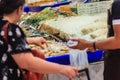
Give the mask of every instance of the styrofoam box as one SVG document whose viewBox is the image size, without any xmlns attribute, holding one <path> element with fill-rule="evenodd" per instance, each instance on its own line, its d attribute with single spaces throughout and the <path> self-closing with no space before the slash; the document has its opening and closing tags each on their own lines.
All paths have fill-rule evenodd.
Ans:
<svg viewBox="0 0 120 80">
<path fill-rule="evenodd" d="M 85 3 L 78 3 L 77 6 L 78 15 L 93 15 L 99 13 L 107 12 L 107 9 L 111 7 L 110 6 L 112 2 L 113 1 L 101 1 L 99 2 Z"/>
</svg>

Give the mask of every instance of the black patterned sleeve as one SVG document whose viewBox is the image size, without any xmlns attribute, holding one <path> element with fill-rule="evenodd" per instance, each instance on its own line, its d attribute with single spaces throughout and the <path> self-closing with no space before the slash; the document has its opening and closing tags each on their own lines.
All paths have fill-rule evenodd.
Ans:
<svg viewBox="0 0 120 80">
<path fill-rule="evenodd" d="M 30 52 L 31 50 L 26 40 L 26 36 L 25 35 L 20 27 L 14 24 L 9 24 L 8 31 L 8 51 L 7 52 L 11 54 L 15 54 L 23 52 Z"/>
</svg>

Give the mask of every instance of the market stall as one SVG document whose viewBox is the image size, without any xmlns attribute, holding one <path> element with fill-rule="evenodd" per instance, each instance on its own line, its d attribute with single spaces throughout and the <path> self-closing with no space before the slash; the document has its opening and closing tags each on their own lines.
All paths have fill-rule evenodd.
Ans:
<svg viewBox="0 0 120 80">
<path fill-rule="evenodd" d="M 70 38 L 82 38 L 87 40 L 94 41 L 102 40 L 106 39 L 107 35 L 107 15 L 106 11 L 109 7 L 111 3 L 111 1 L 105 1 L 90 3 L 82 3 L 72 4 L 71 5 L 72 1 L 60 1 L 62 2 L 56 1 L 48 1 L 46 6 L 45 1 L 43 6 L 43 2 L 39 2 L 39 6 L 37 2 L 30 3 L 26 6 L 24 8 L 25 13 L 23 15 L 19 24 L 25 32 L 25 33 L 27 36 L 28 37 L 35 37 L 40 36 L 45 38 L 48 42 L 49 47 L 46 47 L 45 45 L 45 49 L 43 49 L 39 46 L 35 45 L 30 45 L 30 47 L 39 49 L 45 53 L 46 59 L 48 61 L 66 65 L 70 65 L 70 54 L 69 54 L 72 49 L 68 48 L 68 47 L 66 44 Z M 99 65 L 102 66 L 99 79 L 94 78 L 94 79 L 91 80 L 102 80 L 103 63 L 102 58 L 103 60 L 103 52 L 105 51 L 99 50 L 95 51 L 97 52 L 87 52 L 87 57 L 89 64 L 93 65 L 87 68 L 89 69 L 91 76 L 90 74 L 90 79 L 93 74 L 93 72 L 96 74 L 97 73 L 92 70 L 94 67 Z M 49 78 L 49 80 L 56 80 L 56 78 L 62 77 L 64 76 L 58 75 L 50 75 Z M 61 80 L 68 80 L 65 78 Z M 105 6 L 106 4 L 106 8 L 101 6 Z M 84 80 L 88 80 L 86 79 L 81 79 Z M 100 64 L 97 63 L 99 62 Z"/>
</svg>

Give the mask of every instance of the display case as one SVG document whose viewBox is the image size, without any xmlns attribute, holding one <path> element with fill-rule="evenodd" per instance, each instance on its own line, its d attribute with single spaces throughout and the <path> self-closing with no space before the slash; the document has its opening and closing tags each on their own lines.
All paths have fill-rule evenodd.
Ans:
<svg viewBox="0 0 120 80">
<path fill-rule="evenodd" d="M 63 54 L 65 55 L 60 55 L 46 58 L 47 61 L 53 62 L 66 65 L 70 65 L 70 55 L 68 54 Z M 95 52 L 87 52 L 88 58 L 89 63 L 98 62 L 96 61 L 101 61 L 103 58 L 103 52 L 105 51 L 99 50 Z"/>
<path fill-rule="evenodd" d="M 40 4 L 39 6 L 33 5 L 28 5 L 24 7 L 24 10 L 25 12 L 20 21 L 19 24 L 25 32 L 25 33 L 27 36 L 28 37 L 32 37 L 41 36 L 52 43 L 52 41 L 58 42 L 53 44 L 62 43 L 67 47 L 65 44 L 71 38 L 82 38 L 91 41 L 95 41 L 102 40 L 106 39 L 107 35 L 107 10 L 112 2 L 113 1 L 97 1 L 99 2 L 92 1 L 94 2 L 86 1 L 80 2 L 80 1 L 76 3 L 77 2 L 69 1 L 61 2 L 51 1 L 53 2 L 52 4 L 42 5 Z M 48 61 L 54 62 L 62 64 L 69 64 L 69 52 L 61 51 L 60 50 L 61 54 L 51 55 L 47 56 L 46 59 Z M 104 51 L 99 50 L 95 52 L 88 52 L 88 59 L 90 63 L 93 62 L 97 61 L 102 60 Z M 44 51 L 50 52 L 50 49 L 46 48 L 48 49 Z M 59 51 L 55 51 L 53 50 L 54 53 L 59 53 Z M 63 53 L 64 52 L 66 53 Z"/>
<path fill-rule="evenodd" d="M 70 63 L 70 51 L 71 49 L 66 45 L 67 41 L 71 38 L 80 38 L 85 39 L 91 41 L 99 41 L 103 40 L 107 38 L 107 10 L 110 6 L 112 2 L 111 0 L 104 1 L 96 0 L 66 0 L 62 2 L 59 2 L 62 0 L 54 0 L 56 1 L 44 2 L 46 1 L 35 2 L 27 4 L 24 8 L 24 13 L 20 20 L 19 24 L 24 31 L 28 38 L 29 37 L 36 37 L 38 36 L 43 37 L 47 40 L 49 47 L 46 47 L 45 45 L 45 49 L 43 49 L 39 46 L 35 45 L 30 45 L 31 48 L 35 48 L 39 49 L 45 53 L 46 59 L 44 60 L 60 64 L 68 65 L 72 65 Z M 90 73 L 90 79 L 93 80 L 103 80 L 103 65 L 104 67 L 103 57 L 104 51 L 102 50 L 98 50 L 94 52 L 87 52 L 87 58 L 90 65 L 86 68 L 88 68 Z M 49 75 L 48 77 L 49 79 L 47 80 L 62 80 L 69 80 L 61 76 L 54 74 L 56 75 Z M 98 63 L 99 61 L 99 65 Z M 92 63 L 92 67 L 91 65 Z"/>
</svg>

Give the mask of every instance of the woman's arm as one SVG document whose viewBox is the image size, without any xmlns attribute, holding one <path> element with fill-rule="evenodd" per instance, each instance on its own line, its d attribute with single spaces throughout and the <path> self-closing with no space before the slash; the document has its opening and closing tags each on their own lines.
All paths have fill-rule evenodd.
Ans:
<svg viewBox="0 0 120 80">
<path fill-rule="evenodd" d="M 16 62 L 19 66 L 20 67 L 24 69 L 26 69 L 34 72 L 43 73 L 60 73 L 72 79 L 73 77 L 77 75 L 77 69 L 74 67 L 67 66 L 61 65 L 54 63 L 49 62 L 44 60 L 37 57 L 35 57 L 30 53 L 20 53 L 22 54 L 18 54 L 12 55 L 12 56 Z"/>
</svg>

